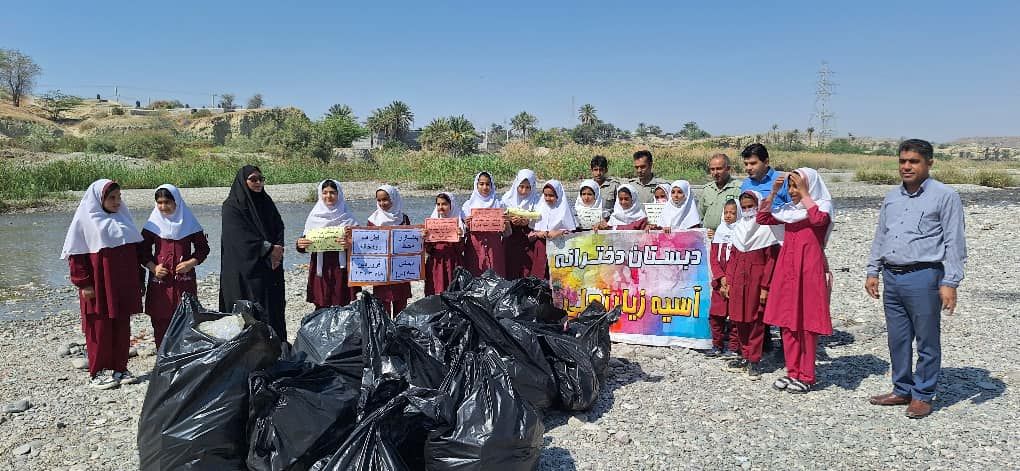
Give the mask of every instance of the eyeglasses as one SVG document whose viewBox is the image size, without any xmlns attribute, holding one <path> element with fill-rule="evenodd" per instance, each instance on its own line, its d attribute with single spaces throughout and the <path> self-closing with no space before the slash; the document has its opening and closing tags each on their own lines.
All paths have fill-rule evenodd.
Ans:
<svg viewBox="0 0 1020 471">
<path fill-rule="evenodd" d="M 267 179 L 263 176 L 259 175 L 260 176 L 253 176 L 255 175 L 248 177 L 247 180 L 251 182 L 263 182 Z"/>
</svg>

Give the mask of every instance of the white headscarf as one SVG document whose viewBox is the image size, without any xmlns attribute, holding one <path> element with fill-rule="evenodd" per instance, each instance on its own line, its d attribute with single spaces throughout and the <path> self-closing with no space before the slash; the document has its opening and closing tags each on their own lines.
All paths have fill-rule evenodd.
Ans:
<svg viewBox="0 0 1020 471">
<path fill-rule="evenodd" d="M 736 224 L 740 219 L 740 210 L 739 203 L 731 199 L 726 202 L 722 208 L 725 213 L 725 208 L 729 203 L 733 203 L 737 205 L 737 211 L 738 219 L 731 224 L 725 222 L 725 218 L 721 218 L 719 226 L 715 230 L 712 240 L 712 244 L 722 244 L 717 256 L 717 260 L 730 259 L 730 249 Z"/>
<path fill-rule="evenodd" d="M 450 209 L 446 218 L 456 218 L 461 229 L 465 229 L 461 208 L 456 205 L 456 200 L 453 194 L 448 192 L 440 192 L 439 195 L 444 195 L 450 200 Z M 444 218 L 438 212 L 438 208 L 434 208 L 430 217 L 434 219 L 439 218 Z"/>
<path fill-rule="evenodd" d="M 689 182 L 685 180 L 676 180 L 669 185 L 669 191 L 667 192 L 668 202 L 663 206 L 658 225 L 664 227 L 670 227 L 674 229 L 688 229 L 701 224 L 701 218 L 697 208 L 694 194 L 691 191 Z M 672 188 L 680 188 L 684 195 L 684 200 L 679 203 L 674 202 L 672 198 Z"/>
<path fill-rule="evenodd" d="M 617 192 L 617 198 L 614 204 L 613 212 L 607 224 L 613 226 L 625 225 L 646 217 L 643 204 L 639 198 L 639 194 L 634 186 L 630 184 L 625 184 L 620 186 Z M 619 202 L 619 192 L 626 189 L 632 197 L 632 206 L 628 209 L 623 209 Z"/>
<path fill-rule="evenodd" d="M 347 205 L 342 188 L 339 182 L 330 178 L 319 183 L 317 187 L 317 202 L 310 212 L 306 219 L 303 233 L 307 234 L 310 230 L 334 226 L 353 226 L 357 225 L 357 220 Z M 337 200 L 331 209 L 323 200 L 322 193 L 326 182 L 332 181 L 337 188 Z"/>
<path fill-rule="evenodd" d="M 808 186 L 807 190 L 812 200 L 816 203 L 818 210 L 829 214 L 830 222 L 825 235 L 825 243 L 829 239 L 834 223 L 834 208 L 832 202 L 832 197 L 823 181 L 816 170 L 809 168 L 799 168 L 795 170 L 800 174 L 802 181 Z M 808 218 L 807 210 L 802 203 L 795 204 L 791 203 L 786 203 L 772 211 L 775 218 L 786 223 L 795 223 Z"/>
<path fill-rule="evenodd" d="M 536 186 L 536 176 L 535 172 L 529 169 L 520 169 L 517 174 L 513 184 L 503 195 L 502 200 L 505 207 L 522 209 L 528 211 L 532 211 L 541 199 L 541 193 Z M 530 193 L 526 196 L 522 198 L 518 193 L 518 187 L 525 179 L 529 182 L 531 189 Z"/>
<path fill-rule="evenodd" d="M 122 203 L 117 212 L 109 214 L 103 207 L 104 190 L 112 181 L 108 179 L 101 179 L 92 183 L 86 191 L 74 215 L 67 232 L 61 254 L 61 259 L 66 259 L 71 255 L 96 253 L 105 248 L 114 248 L 130 243 L 142 242 L 142 238 L 134 223 L 126 202 Z"/>
<path fill-rule="evenodd" d="M 602 209 L 604 203 L 601 196 L 600 186 L 592 179 L 587 179 L 582 182 L 578 191 L 578 196 L 576 197 L 574 205 L 575 209 L 596 209 L 594 208 Z M 594 202 L 589 206 L 584 203 L 580 195 L 581 190 L 586 187 L 590 189 L 594 192 Z"/>
<path fill-rule="evenodd" d="M 169 184 L 158 186 L 157 190 L 164 189 L 169 191 L 176 205 L 175 211 L 169 216 L 165 216 L 155 207 L 143 227 L 163 239 L 180 240 L 194 233 L 204 232 L 202 227 L 184 200 L 178 188 Z"/>
<path fill-rule="evenodd" d="M 654 203 L 660 203 L 655 198 L 655 191 L 662 188 L 665 193 L 666 202 L 671 201 L 671 196 L 670 194 L 672 185 L 664 183 L 662 184 L 658 184 L 652 192 L 652 198 Z"/>
<path fill-rule="evenodd" d="M 317 187 L 318 201 L 307 216 L 304 229 L 304 235 L 314 229 L 336 226 L 356 226 L 358 221 L 347 206 L 342 188 L 339 182 L 330 178 L 319 183 Z M 337 200 L 331 209 L 325 202 L 322 195 L 323 189 L 328 181 L 333 182 L 337 188 Z M 316 268 L 316 276 L 322 277 L 323 260 L 325 256 L 325 252 L 316 252 L 317 263 Z M 338 263 L 340 268 L 346 268 L 346 257 L 337 251 Z"/>
<path fill-rule="evenodd" d="M 555 191 L 557 198 L 556 203 L 551 206 L 545 201 L 544 197 L 536 206 L 537 210 L 541 213 L 541 218 L 535 223 L 535 229 L 547 231 L 558 230 L 563 230 L 572 231 L 576 229 L 576 223 L 573 214 L 570 210 L 568 201 L 565 198 L 564 190 L 562 184 L 557 180 L 549 180 L 542 188 L 549 187 Z"/>
<path fill-rule="evenodd" d="M 755 205 L 749 210 L 745 211 L 740 208 L 738 198 L 738 210 L 739 218 L 733 226 L 733 232 L 731 236 L 732 247 L 742 252 L 747 252 L 775 245 L 781 242 L 784 232 L 783 226 L 779 225 L 774 226 L 758 224 L 756 220 L 758 203 L 763 199 L 759 192 L 751 190 L 745 190 L 741 196 L 749 194 L 755 198 Z"/>
<path fill-rule="evenodd" d="M 470 217 L 472 208 L 504 208 L 502 202 L 495 196 L 497 191 L 496 186 L 491 173 L 487 172 L 481 172 L 475 175 L 473 189 L 470 197 L 462 206 L 462 217 Z M 478 182 L 481 175 L 489 176 L 490 182 L 490 192 L 488 196 L 482 196 L 478 191 Z"/>
<path fill-rule="evenodd" d="M 398 189 L 391 185 L 385 184 L 378 187 L 376 192 L 381 190 L 386 192 L 389 196 L 392 203 L 391 207 L 389 211 L 384 210 L 377 205 L 377 209 L 369 216 L 368 221 L 377 226 L 399 225 L 403 222 L 404 216 L 402 202 Z"/>
</svg>

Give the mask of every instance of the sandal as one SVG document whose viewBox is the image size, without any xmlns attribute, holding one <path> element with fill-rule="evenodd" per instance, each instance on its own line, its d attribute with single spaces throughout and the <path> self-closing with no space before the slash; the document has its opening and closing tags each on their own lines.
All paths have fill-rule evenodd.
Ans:
<svg viewBox="0 0 1020 471">
<path fill-rule="evenodd" d="M 789 384 L 786 389 L 789 392 L 795 394 L 804 394 L 811 390 L 811 386 L 798 380 L 791 380 Z"/>
<path fill-rule="evenodd" d="M 788 376 L 784 376 L 784 377 L 777 379 L 772 385 L 773 388 L 777 390 L 784 390 L 790 385 L 793 380 Z"/>
</svg>

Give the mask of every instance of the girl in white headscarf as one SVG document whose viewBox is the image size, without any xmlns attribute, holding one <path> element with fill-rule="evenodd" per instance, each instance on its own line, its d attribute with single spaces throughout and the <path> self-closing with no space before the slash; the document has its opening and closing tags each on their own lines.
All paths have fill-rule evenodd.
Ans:
<svg viewBox="0 0 1020 471">
<path fill-rule="evenodd" d="M 599 224 L 597 229 L 630 230 L 644 230 L 648 225 L 647 217 L 643 207 L 643 203 L 639 199 L 640 194 L 632 184 L 625 184 L 618 187 L 616 199 L 612 214 L 607 222 Z"/>
<path fill-rule="evenodd" d="M 123 382 L 135 382 L 135 378 L 127 369 L 131 333 L 130 316 L 142 311 L 140 272 L 140 243 L 142 238 L 126 205 L 121 200 L 119 184 L 107 179 L 101 179 L 91 184 L 85 193 L 75 213 L 67 232 L 60 258 L 69 260 L 70 280 L 78 289 L 83 331 L 85 337 L 89 371 L 91 378 L 90 387 L 102 390 L 115 388 Z"/>
<path fill-rule="evenodd" d="M 723 284 L 726 279 L 726 267 L 731 257 L 731 250 L 733 230 L 738 219 L 739 209 L 738 203 L 731 199 L 724 203 L 720 224 L 713 235 L 710 252 L 710 264 L 712 275 L 711 285 L 712 289 L 709 322 L 713 345 L 712 349 L 708 352 L 708 356 L 714 357 L 718 356 L 735 357 L 740 354 L 740 346 L 736 330 L 732 328 L 728 320 L 728 300 L 722 293 Z"/>
<path fill-rule="evenodd" d="M 671 184 L 658 184 L 653 193 L 653 198 L 655 203 L 666 203 L 670 198 L 670 194 Z"/>
<path fill-rule="evenodd" d="M 831 278 L 824 250 L 833 227 L 834 211 L 831 195 L 817 172 L 809 168 L 800 168 L 786 175 L 791 202 L 772 210 L 770 197 L 763 202 L 756 219 L 761 224 L 783 225 L 785 229 L 782 248 L 779 254 L 765 311 L 765 323 L 782 327 L 787 376 L 776 381 L 772 386 L 795 393 L 806 393 L 816 381 L 814 362 L 818 335 L 831 335 L 832 329 L 829 303 Z M 781 186 L 782 178 L 776 178 Z"/>
<path fill-rule="evenodd" d="M 380 185 L 376 191 L 377 208 L 368 219 L 368 226 L 386 226 L 411 225 L 408 217 L 403 211 L 402 199 L 397 188 L 391 185 Z M 373 293 L 382 303 L 386 311 L 393 317 L 400 313 L 406 306 L 408 299 L 412 296 L 410 282 L 387 285 L 381 285 L 373 287 Z"/>
<path fill-rule="evenodd" d="M 700 227 L 701 219 L 694 195 L 691 191 L 689 182 L 685 180 L 676 180 L 669 185 L 670 192 L 668 201 L 664 206 L 658 222 L 654 227 L 659 228 L 668 233 L 672 230 L 685 230 Z"/>
<path fill-rule="evenodd" d="M 311 255 L 306 293 L 306 300 L 311 303 L 318 309 L 331 306 L 343 306 L 349 304 L 361 288 L 348 286 L 347 265 L 347 253 L 338 251 L 315 252 Z M 307 217 L 302 235 L 297 241 L 296 246 L 298 253 L 305 253 L 313 242 L 305 237 L 310 231 L 327 227 L 349 227 L 356 226 L 358 222 L 346 203 L 341 185 L 337 180 L 328 179 L 319 183 L 317 187 L 318 200 Z M 344 237 L 337 241 L 344 247 L 350 247 L 349 234 L 345 233 Z"/>
<path fill-rule="evenodd" d="M 502 201 L 496 197 L 496 186 L 489 172 L 480 172 L 475 176 L 472 195 L 462 206 L 462 214 L 468 230 L 464 254 L 464 267 L 476 277 L 491 268 L 499 276 L 505 276 L 506 272 L 505 254 L 503 241 L 504 235 L 509 235 L 509 220 L 505 221 L 503 232 L 474 232 L 470 230 L 473 209 L 486 208 L 504 208 Z"/>
<path fill-rule="evenodd" d="M 431 219 L 455 219 L 458 223 L 458 233 L 461 239 L 456 242 L 426 242 L 425 247 L 428 256 L 425 267 L 425 296 L 434 295 L 445 291 L 453 279 L 456 268 L 463 265 L 463 258 L 464 245 L 463 240 L 465 227 L 462 218 L 461 208 L 457 205 L 454 195 L 448 192 L 442 192 L 436 195 L 434 210 L 430 216 Z"/>
<path fill-rule="evenodd" d="M 580 226 L 580 218 L 576 217 L 581 213 L 587 211 L 596 211 L 600 214 L 600 218 L 592 226 L 608 219 L 608 211 L 604 210 L 600 187 L 593 179 L 586 179 L 581 184 L 574 205 L 575 222 Z M 580 229 L 590 229 L 593 227 L 583 227 Z"/>
<path fill-rule="evenodd" d="M 527 236 L 534 241 L 536 249 L 530 260 L 531 264 L 531 275 L 544 279 L 548 279 L 548 257 L 546 253 L 546 241 L 559 237 L 576 229 L 576 223 L 568 201 L 565 197 L 563 186 L 558 180 L 550 180 L 542 187 L 542 200 L 535 206 L 541 216 L 535 224 L 535 229 Z"/>
<path fill-rule="evenodd" d="M 537 255 L 536 240 L 528 235 L 533 231 L 534 222 L 526 218 L 510 215 L 510 222 L 512 231 L 503 241 L 506 257 L 506 278 L 510 279 L 523 278 L 533 274 L 530 261 Z M 541 190 L 536 187 L 536 173 L 529 169 L 521 169 L 517 174 L 513 184 L 503 195 L 502 202 L 507 208 L 534 211 L 541 198 Z"/>
<path fill-rule="evenodd" d="M 164 335 L 184 293 L 197 294 L 195 267 L 204 262 L 210 251 L 208 240 L 200 224 L 184 200 L 178 188 L 173 185 L 166 184 L 157 188 L 154 196 L 155 206 L 142 230 L 142 264 L 150 271 L 145 301 L 145 312 L 150 316 L 157 348 L 162 342 Z"/>
</svg>

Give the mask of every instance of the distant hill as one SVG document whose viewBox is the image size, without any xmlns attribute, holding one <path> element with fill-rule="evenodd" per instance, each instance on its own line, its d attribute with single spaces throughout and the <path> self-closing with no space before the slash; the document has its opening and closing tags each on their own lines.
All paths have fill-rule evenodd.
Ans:
<svg viewBox="0 0 1020 471">
<path fill-rule="evenodd" d="M 950 142 L 949 144 L 956 145 L 968 145 L 993 147 L 1010 148 L 1016 149 L 1020 148 L 1020 136 L 1000 136 L 996 137 L 968 137 L 960 138 Z"/>
</svg>

